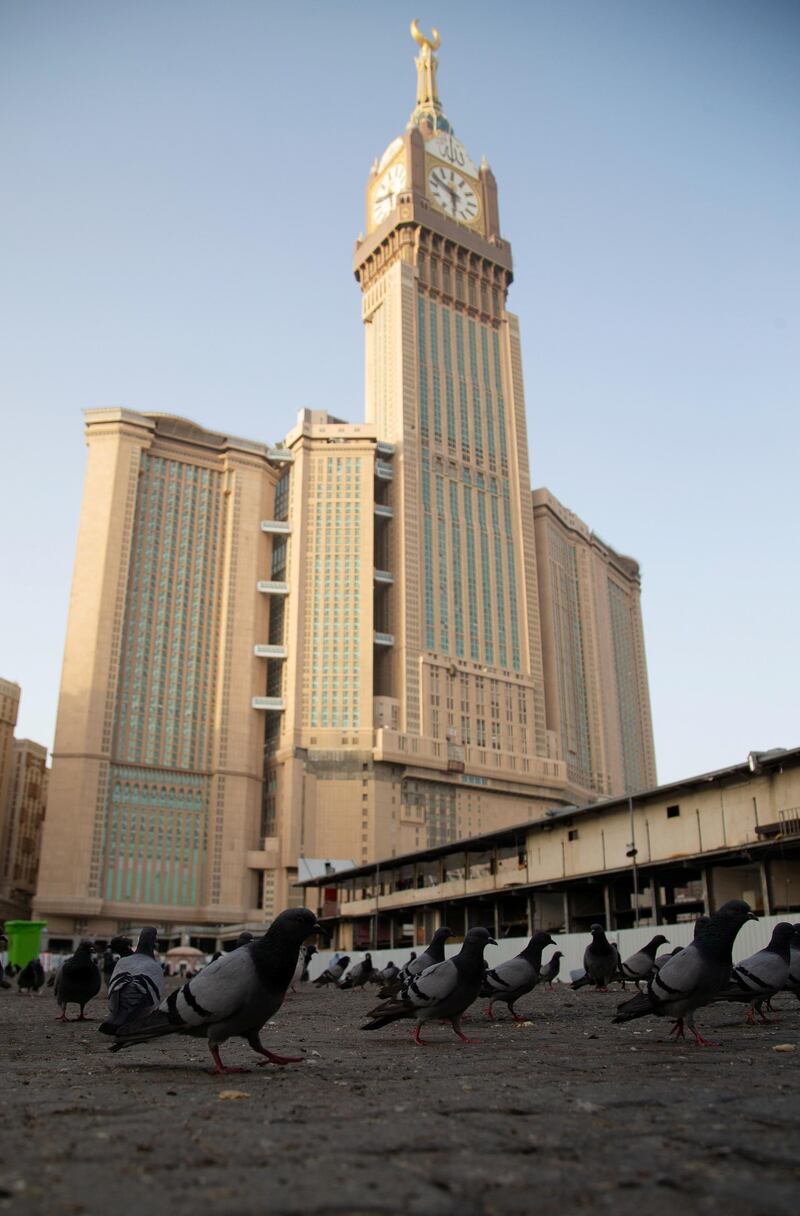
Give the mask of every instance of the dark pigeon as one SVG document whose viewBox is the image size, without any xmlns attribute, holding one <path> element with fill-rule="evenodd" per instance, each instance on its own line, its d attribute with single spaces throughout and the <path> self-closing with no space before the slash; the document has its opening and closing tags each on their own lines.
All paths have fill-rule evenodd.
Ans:
<svg viewBox="0 0 800 1216">
<path fill-rule="evenodd" d="M 486 971 L 480 994 L 490 999 L 486 1012 L 487 1017 L 493 1019 L 493 1005 L 495 1001 L 504 1002 L 515 1021 L 520 1022 L 527 1020 L 515 1012 L 514 1005 L 516 1001 L 533 990 L 540 978 L 541 960 L 544 947 L 556 944 L 547 933 L 538 932 L 533 935 L 523 951 L 513 958 Z"/>
<path fill-rule="evenodd" d="M 572 989 L 578 989 L 589 984 L 594 984 L 597 991 L 608 991 L 607 984 L 618 975 L 619 967 L 619 954 L 616 946 L 609 942 L 601 924 L 593 924 L 590 928 L 592 939 L 584 954 L 584 975 L 572 983 Z"/>
<path fill-rule="evenodd" d="M 762 1010 L 762 1004 L 785 987 L 789 977 L 791 942 L 795 930 L 789 922 L 780 922 L 774 926 L 770 941 L 766 947 L 745 959 L 733 967 L 729 984 L 714 998 L 719 1001 L 730 1001 L 747 1002 L 746 1019 L 751 1025 L 755 1024 L 756 1012 L 764 1023 L 768 1021 Z"/>
<path fill-rule="evenodd" d="M 448 926 L 442 926 L 436 930 L 426 950 L 418 957 L 414 951 L 411 956 L 396 978 L 379 991 L 379 997 L 387 999 L 398 995 L 407 979 L 420 974 L 429 967 L 444 960 L 445 943 L 449 937 L 453 936 L 453 932 Z"/>
<path fill-rule="evenodd" d="M 371 954 L 368 951 L 365 955 L 364 960 L 352 967 L 339 986 L 341 989 L 353 989 L 359 987 L 363 987 L 370 979 L 374 971 Z"/>
<path fill-rule="evenodd" d="M 102 960 L 102 972 L 107 988 L 117 962 L 121 958 L 130 956 L 133 952 L 131 939 L 123 934 L 113 937 L 103 953 Z"/>
<path fill-rule="evenodd" d="M 267 1050 L 260 1041 L 260 1030 L 281 1006 L 295 970 L 301 944 L 309 936 L 322 930 L 309 909 L 289 909 L 280 914 L 262 937 L 225 955 L 202 970 L 197 976 L 169 995 L 154 1014 L 120 1028 L 110 1050 L 115 1051 L 167 1035 L 176 1034 L 207 1038 L 216 1073 L 231 1073 L 249 1070 L 223 1066 L 219 1052 L 220 1045 L 233 1036 L 243 1036 L 255 1052 L 265 1058 L 257 1063 L 270 1062 L 280 1064 L 299 1062 L 299 1058 L 279 1056 Z"/>
<path fill-rule="evenodd" d="M 157 1010 L 164 996 L 164 975 L 160 964 L 155 959 L 158 931 L 155 927 L 145 927 L 141 932 L 135 952 L 120 958 L 116 965 L 108 986 L 108 1016 L 98 1029 L 102 1034 L 115 1035 L 125 1025 L 145 1017 Z"/>
<path fill-rule="evenodd" d="M 92 1020 L 86 1018 L 84 1011 L 86 1004 L 97 995 L 102 985 L 102 977 L 95 960 L 93 945 L 90 941 L 82 941 L 74 954 L 65 960 L 56 973 L 54 981 L 54 995 L 62 1011 L 56 1020 L 63 1021 L 70 1021 L 66 1014 L 67 1005 L 71 1003 L 78 1004 L 80 1009 L 78 1021 Z"/>
<path fill-rule="evenodd" d="M 560 961 L 563 957 L 563 952 L 556 950 L 548 962 L 542 965 L 539 976 L 540 982 L 545 983 L 551 988 L 553 983 L 559 975 L 560 969 Z"/>
<path fill-rule="evenodd" d="M 38 957 L 28 962 L 18 975 L 17 982 L 20 993 L 24 992 L 28 994 L 38 994 L 45 984 L 45 971 Z"/>
<path fill-rule="evenodd" d="M 485 971 L 483 954 L 487 944 L 497 944 L 486 928 L 476 927 L 469 930 L 457 955 L 429 967 L 420 974 L 410 976 L 403 985 L 398 998 L 387 1000 L 368 1013 L 370 1020 L 362 1029 L 376 1030 L 399 1019 L 416 1019 L 414 1041 L 419 1045 L 425 1045 L 420 1036 L 421 1023 L 434 1019 L 450 1021 L 454 1031 L 463 1042 L 471 1041 L 461 1031 L 461 1016 L 479 995 Z"/>
<path fill-rule="evenodd" d="M 671 1031 L 681 1038 L 685 1037 L 684 1020 L 693 1034 L 698 1046 L 713 1046 L 698 1033 L 694 1021 L 694 1011 L 712 1001 L 729 980 L 732 964 L 732 947 L 739 931 L 748 919 L 757 919 L 751 912 L 748 904 L 740 900 L 731 900 L 710 917 L 697 933 L 693 942 L 664 963 L 647 981 L 647 990 L 618 1006 L 614 1022 L 619 1023 L 649 1015 L 672 1017 L 675 1021 Z"/>
<path fill-rule="evenodd" d="M 350 956 L 344 955 L 328 966 L 313 982 L 315 986 L 325 986 L 331 984 L 337 985 L 350 963 Z"/>
<path fill-rule="evenodd" d="M 790 945 L 790 958 L 789 975 L 784 990 L 794 993 L 800 1001 L 800 923 L 793 925 L 793 933 Z"/>
<path fill-rule="evenodd" d="M 620 970 L 624 979 L 634 981 L 638 990 L 642 981 L 647 979 L 654 969 L 656 953 L 660 945 L 669 944 L 667 938 L 663 934 L 657 934 L 643 947 L 620 963 Z"/>
</svg>

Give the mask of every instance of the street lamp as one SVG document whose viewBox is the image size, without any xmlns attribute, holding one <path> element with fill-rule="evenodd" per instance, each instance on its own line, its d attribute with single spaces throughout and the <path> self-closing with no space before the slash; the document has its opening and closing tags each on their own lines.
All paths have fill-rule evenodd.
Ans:
<svg viewBox="0 0 800 1216">
<path fill-rule="evenodd" d="M 626 856 L 631 859 L 632 867 L 634 910 L 634 919 L 635 927 L 639 928 L 639 918 L 640 916 L 638 894 L 638 872 L 636 858 L 638 854 L 638 850 L 635 843 L 635 833 L 633 799 L 629 794 L 628 798 L 630 819 L 630 826 L 631 840 L 627 847 Z"/>
</svg>

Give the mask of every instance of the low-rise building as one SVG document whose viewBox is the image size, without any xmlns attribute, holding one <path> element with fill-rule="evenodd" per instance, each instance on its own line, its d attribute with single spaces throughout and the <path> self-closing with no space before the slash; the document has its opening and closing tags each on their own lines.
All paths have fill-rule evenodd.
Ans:
<svg viewBox="0 0 800 1216">
<path fill-rule="evenodd" d="M 497 936 L 525 936 L 537 930 L 576 932 L 599 920 L 610 929 L 678 922 L 712 911 L 730 898 L 744 898 L 761 915 L 792 913 L 800 909 L 800 748 L 751 753 L 743 763 L 625 797 L 612 798 L 580 807 L 557 808 L 516 826 L 304 881 L 307 903 L 325 919 L 335 949 L 380 948 L 422 944 L 440 924 L 448 924 L 459 937 L 472 925 L 488 925 Z"/>
</svg>

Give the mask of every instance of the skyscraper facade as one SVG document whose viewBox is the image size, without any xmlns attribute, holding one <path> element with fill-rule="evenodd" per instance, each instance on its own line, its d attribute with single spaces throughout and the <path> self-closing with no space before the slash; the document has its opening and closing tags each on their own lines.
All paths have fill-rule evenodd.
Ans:
<svg viewBox="0 0 800 1216">
<path fill-rule="evenodd" d="M 292 888 L 300 858 L 367 861 L 498 828 L 561 804 L 588 798 L 623 779 L 606 761 L 577 759 L 563 742 L 572 722 L 546 690 L 555 635 L 542 621 L 518 322 L 505 306 L 513 272 L 510 246 L 501 234 L 496 183 L 488 164 L 477 165 L 453 131 L 438 96 L 436 46 L 413 26 L 418 46 L 416 103 L 407 126 L 375 161 L 366 188 L 366 232 L 355 245 L 354 272 L 361 291 L 366 353 L 366 420 L 349 424 L 321 410 L 305 410 L 277 448 L 212 433 L 184 420 L 115 409 L 87 413 L 88 460 L 37 910 L 51 921 L 51 932 L 106 931 L 141 918 L 204 927 L 266 919 L 298 897 Z M 572 645 L 577 635 L 561 632 L 555 642 Z M 612 664 L 596 680 L 620 676 Z"/>
</svg>

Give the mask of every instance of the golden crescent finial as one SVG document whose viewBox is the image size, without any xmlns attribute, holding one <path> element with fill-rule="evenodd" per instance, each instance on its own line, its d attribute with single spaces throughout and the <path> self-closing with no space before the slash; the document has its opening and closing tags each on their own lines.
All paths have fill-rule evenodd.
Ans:
<svg viewBox="0 0 800 1216">
<path fill-rule="evenodd" d="M 432 30 L 432 37 L 429 39 L 422 33 L 419 27 L 418 20 L 414 19 L 411 23 L 411 35 L 421 48 L 427 47 L 434 52 L 439 48 L 441 40 L 438 30 L 434 28 Z"/>
</svg>

